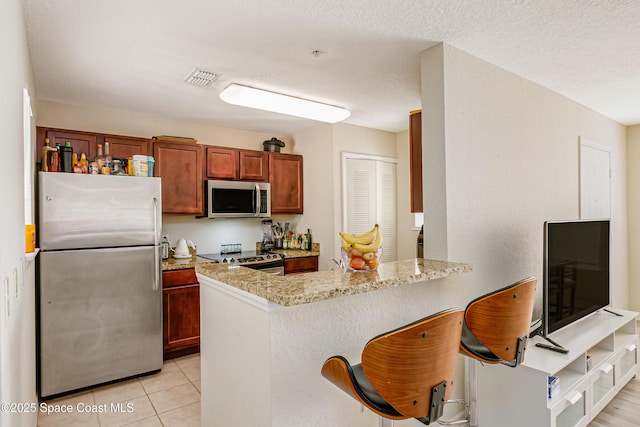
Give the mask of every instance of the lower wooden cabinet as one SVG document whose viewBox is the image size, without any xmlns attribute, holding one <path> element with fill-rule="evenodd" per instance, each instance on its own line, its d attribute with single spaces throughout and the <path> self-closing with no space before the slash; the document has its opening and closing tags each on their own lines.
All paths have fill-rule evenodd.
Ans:
<svg viewBox="0 0 640 427">
<path fill-rule="evenodd" d="M 200 309 L 199 286 L 194 269 L 163 271 L 163 344 L 164 360 L 199 352 L 200 340 Z"/>
<path fill-rule="evenodd" d="M 318 256 L 308 256 L 310 257 L 305 257 L 285 259 L 285 264 L 284 268 L 285 272 L 285 275 L 292 274 L 297 274 L 318 271 Z"/>
</svg>

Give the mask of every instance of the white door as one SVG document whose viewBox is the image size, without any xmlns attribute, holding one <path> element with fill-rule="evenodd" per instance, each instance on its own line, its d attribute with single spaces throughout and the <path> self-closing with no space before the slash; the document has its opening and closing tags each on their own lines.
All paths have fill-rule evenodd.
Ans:
<svg viewBox="0 0 640 427">
<path fill-rule="evenodd" d="M 611 217 L 611 198 L 610 194 L 611 182 L 610 162 L 611 152 L 610 147 L 582 137 L 580 139 L 580 215 L 582 219 L 602 219 Z"/>
<path fill-rule="evenodd" d="M 385 262 L 397 260 L 396 204 L 396 166 L 395 159 L 391 159 L 360 155 L 352 155 L 345 153 L 343 157 L 343 230 L 355 234 L 366 232 L 378 223 L 383 237 L 383 255 L 380 261 Z"/>
</svg>

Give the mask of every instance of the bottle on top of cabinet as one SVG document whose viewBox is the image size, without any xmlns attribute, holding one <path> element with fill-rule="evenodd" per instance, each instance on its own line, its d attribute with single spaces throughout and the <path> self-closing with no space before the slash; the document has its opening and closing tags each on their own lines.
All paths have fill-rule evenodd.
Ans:
<svg viewBox="0 0 640 427">
<path fill-rule="evenodd" d="M 41 170 L 45 172 L 57 172 L 52 168 L 53 160 L 53 154 L 57 149 L 50 147 L 50 143 L 49 138 L 45 138 L 43 149 L 41 164 Z"/>
<path fill-rule="evenodd" d="M 64 145 L 59 148 L 62 154 L 61 168 L 63 172 L 69 173 L 73 172 L 73 150 L 71 146 L 71 143 L 67 141 Z"/>
<path fill-rule="evenodd" d="M 97 144 L 97 154 L 94 160 L 97 164 L 98 168 L 98 173 L 104 173 L 102 172 L 106 164 L 106 160 L 104 155 L 103 152 L 103 145 L 101 144 Z"/>
<path fill-rule="evenodd" d="M 89 163 L 86 157 L 86 153 L 82 151 L 81 156 L 79 162 L 82 173 L 86 174 L 87 172 L 88 174 L 89 164 Z"/>
<path fill-rule="evenodd" d="M 112 156 L 110 155 L 110 151 L 109 142 L 105 140 L 104 146 L 105 168 L 106 168 L 104 172 L 101 173 L 106 174 L 110 174 L 113 168 L 112 161 Z"/>
</svg>

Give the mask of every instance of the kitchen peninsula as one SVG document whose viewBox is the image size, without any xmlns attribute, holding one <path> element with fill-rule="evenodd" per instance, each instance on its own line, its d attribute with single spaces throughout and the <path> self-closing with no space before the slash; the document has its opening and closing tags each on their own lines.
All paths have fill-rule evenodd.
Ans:
<svg viewBox="0 0 640 427">
<path fill-rule="evenodd" d="M 307 426 L 374 426 L 378 417 L 368 411 L 361 411 L 360 406 L 320 375 L 321 366 L 328 357 L 339 353 L 357 364 L 364 344 L 374 336 L 446 308 L 463 305 L 456 297 L 461 285 L 458 274 L 472 271 L 469 264 L 421 259 L 382 263 L 376 272 L 348 273 L 341 271 L 324 271 L 283 277 L 273 276 L 245 268 L 218 264 L 196 264 L 196 271 L 201 287 L 201 339 L 202 425 Z"/>
</svg>

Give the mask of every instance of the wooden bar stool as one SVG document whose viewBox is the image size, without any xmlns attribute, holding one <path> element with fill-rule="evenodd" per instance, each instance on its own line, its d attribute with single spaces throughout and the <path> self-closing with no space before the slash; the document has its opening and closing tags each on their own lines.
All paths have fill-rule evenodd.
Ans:
<svg viewBox="0 0 640 427">
<path fill-rule="evenodd" d="M 502 364 L 515 368 L 523 361 L 528 339 L 535 297 L 537 279 L 533 278 L 526 278 L 508 286 L 479 297 L 470 302 L 465 309 L 464 322 L 460 345 L 460 352 L 472 359 L 466 360 L 466 374 L 469 387 L 468 394 L 469 403 L 459 400 L 451 401 L 457 403 L 463 403 L 469 407 L 468 419 L 453 421 L 438 420 L 440 424 L 448 425 L 469 423 L 472 427 L 477 425 L 476 410 L 477 361 L 489 364 Z"/>
<path fill-rule="evenodd" d="M 327 379 L 371 411 L 388 420 L 400 420 L 415 418 L 427 425 L 436 420 L 442 415 L 444 404 L 452 393 L 463 320 L 463 311 L 459 309 L 449 309 L 380 335 L 370 340 L 363 349 L 361 363 L 353 366 L 343 356 L 333 356 L 324 363 L 321 373 Z"/>
</svg>

